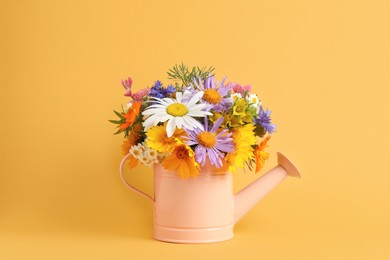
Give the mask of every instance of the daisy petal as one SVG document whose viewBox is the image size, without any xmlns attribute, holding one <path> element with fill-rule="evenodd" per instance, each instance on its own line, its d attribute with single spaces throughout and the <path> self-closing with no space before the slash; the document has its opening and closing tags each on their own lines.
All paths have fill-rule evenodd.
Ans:
<svg viewBox="0 0 390 260">
<path fill-rule="evenodd" d="M 171 116 L 173 115 L 166 114 L 168 115 L 163 115 L 160 117 L 159 118 L 159 122 L 164 122 L 173 117 Z"/>
<path fill-rule="evenodd" d="M 157 117 L 156 115 L 153 115 L 149 117 L 143 122 L 143 126 L 145 127 L 145 130 L 148 130 L 152 125 L 153 127 L 154 121 L 155 121 Z"/>
<path fill-rule="evenodd" d="M 198 102 L 202 97 L 204 93 L 203 91 L 199 91 L 199 92 L 195 94 L 187 104 L 187 106 L 191 107 L 192 106 Z"/>
<path fill-rule="evenodd" d="M 167 137 L 171 137 L 173 134 L 175 130 L 175 119 L 173 116 L 170 120 L 169 118 L 166 128 L 167 133 Z"/>
<path fill-rule="evenodd" d="M 187 130 L 192 130 L 196 127 L 193 123 L 192 125 L 192 121 L 188 119 L 189 117 L 187 116 L 186 116 L 182 117 L 182 118 L 184 122 L 183 123 L 184 128 L 189 129 Z"/>
<path fill-rule="evenodd" d="M 184 121 L 183 123 L 183 118 L 181 117 L 176 117 L 175 120 L 176 125 L 180 130 L 182 128 Z"/>
<path fill-rule="evenodd" d="M 182 101 L 182 96 L 183 98 L 182 92 L 176 92 L 176 99 L 180 104 Z"/>
<path fill-rule="evenodd" d="M 153 108 L 146 110 L 142 112 L 142 115 L 150 115 L 155 114 L 166 113 L 166 110 L 165 109 L 157 108 Z"/>
<path fill-rule="evenodd" d="M 167 104 L 172 104 L 176 102 L 172 99 L 170 98 L 163 98 L 162 100 Z"/>
<path fill-rule="evenodd" d="M 186 117 L 191 123 L 193 125 L 198 128 L 202 130 L 204 130 L 204 126 L 199 122 L 193 118 L 191 117 Z"/>
</svg>

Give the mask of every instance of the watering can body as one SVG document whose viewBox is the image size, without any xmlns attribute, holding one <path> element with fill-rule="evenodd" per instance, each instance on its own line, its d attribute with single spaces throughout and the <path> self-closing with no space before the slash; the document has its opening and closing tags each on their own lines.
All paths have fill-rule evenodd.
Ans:
<svg viewBox="0 0 390 260">
<path fill-rule="evenodd" d="M 219 174 L 207 171 L 202 169 L 199 176 L 195 178 L 183 179 L 172 173 L 168 172 L 159 165 L 155 165 L 155 193 L 154 216 L 154 238 L 158 240 L 181 243 L 202 243 L 213 242 L 231 239 L 233 237 L 234 215 L 234 196 L 232 192 L 232 173 Z"/>
<path fill-rule="evenodd" d="M 232 239 L 234 235 L 233 230 L 234 224 L 242 218 L 251 208 L 288 175 L 300 177 L 298 170 L 286 157 L 278 153 L 278 165 L 251 184 L 236 194 L 233 194 L 233 178 L 231 172 L 216 172 L 207 167 L 202 168 L 199 177 L 183 179 L 171 172 L 166 171 L 160 164 L 154 165 L 154 199 L 128 184 L 123 176 L 123 164 L 127 157 L 122 160 L 120 170 L 122 179 L 129 188 L 146 197 L 154 202 L 154 230 L 153 237 L 158 240 L 177 243 L 206 243 L 217 242 Z"/>
</svg>

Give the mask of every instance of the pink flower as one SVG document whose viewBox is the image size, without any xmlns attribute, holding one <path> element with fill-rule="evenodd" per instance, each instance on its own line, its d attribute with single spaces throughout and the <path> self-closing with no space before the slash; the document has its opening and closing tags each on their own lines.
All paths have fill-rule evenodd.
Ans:
<svg viewBox="0 0 390 260">
<path fill-rule="evenodd" d="M 143 89 L 142 89 L 136 92 L 135 94 L 131 93 L 130 97 L 131 97 L 136 101 L 143 101 L 143 98 L 148 95 L 149 95 L 150 91 L 150 89 L 149 88 L 145 88 Z"/>
<path fill-rule="evenodd" d="M 131 89 L 133 81 L 131 77 L 127 77 L 129 78 L 127 80 L 123 80 L 121 81 L 122 85 L 125 89 L 126 91 L 124 95 L 127 96 L 131 96 Z"/>
<path fill-rule="evenodd" d="M 138 101 L 143 101 L 144 96 L 146 96 L 150 93 L 150 89 L 149 88 L 145 88 L 140 90 L 135 93 L 132 93 L 132 89 L 131 91 L 133 81 L 131 77 L 127 77 L 129 78 L 126 80 L 122 80 L 121 82 L 126 91 L 124 95 L 125 96 L 127 96 L 133 98 L 133 100 Z"/>
<path fill-rule="evenodd" d="M 250 92 L 251 90 L 251 85 L 249 85 L 241 86 L 240 84 L 236 83 L 229 83 L 232 87 L 232 93 L 238 93 L 243 94 L 244 91 Z"/>
</svg>

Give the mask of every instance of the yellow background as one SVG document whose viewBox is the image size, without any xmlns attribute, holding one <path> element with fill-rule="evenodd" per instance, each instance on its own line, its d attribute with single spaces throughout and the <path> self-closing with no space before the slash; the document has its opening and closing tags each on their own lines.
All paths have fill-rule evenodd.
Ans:
<svg viewBox="0 0 390 260">
<path fill-rule="evenodd" d="M 390 5 L 387 1 L 100 1 L 0 1 L 1 30 L 0 161 L 0 259 L 7 259 L 187 259 L 370 259 L 390 259 L 390 172 L 389 167 L 390 137 Z M 267 163 L 266 171 L 275 165 L 275 151 L 284 152 L 300 167 L 304 178 L 287 180 L 251 211 L 236 227 L 234 240 L 210 245 L 179 245 L 157 242 L 152 239 L 152 204 L 125 188 L 118 176 L 122 136 L 113 136 L 114 126 L 106 121 L 115 117 L 112 110 L 127 102 L 119 80 L 131 75 L 136 89 L 151 85 L 156 78 L 167 82 L 165 70 L 182 61 L 190 65 L 212 65 L 216 67 L 217 79 L 227 75 L 229 80 L 251 85 L 273 112 L 273 119 L 280 129 L 270 141 L 271 158 Z M 141 167 L 129 174 L 132 183 L 152 193 L 151 169 Z M 252 173 L 236 174 L 234 190 L 238 190 L 259 176 Z"/>
</svg>

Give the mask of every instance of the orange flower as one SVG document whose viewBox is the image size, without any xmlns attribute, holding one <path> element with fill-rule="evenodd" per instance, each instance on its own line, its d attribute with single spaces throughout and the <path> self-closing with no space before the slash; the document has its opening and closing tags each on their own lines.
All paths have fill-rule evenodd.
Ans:
<svg viewBox="0 0 390 260">
<path fill-rule="evenodd" d="M 254 155 L 256 163 L 256 173 L 260 171 L 263 167 L 265 163 L 265 162 L 269 157 L 269 153 L 263 150 L 267 147 L 267 143 L 271 136 L 267 136 L 256 148 L 254 152 Z"/>
<path fill-rule="evenodd" d="M 175 172 L 183 178 L 188 178 L 189 176 L 194 177 L 199 174 L 199 164 L 195 160 L 194 155 L 194 151 L 187 145 L 181 141 L 178 140 L 177 146 L 175 148 L 172 154 L 166 157 L 163 162 L 163 167 L 167 170 Z"/>
<path fill-rule="evenodd" d="M 123 155 L 127 155 L 129 152 L 130 148 L 136 144 L 139 138 L 139 132 L 141 129 L 140 124 L 139 126 L 138 124 L 134 126 L 128 137 L 124 139 L 124 141 L 122 145 L 122 153 Z M 136 167 L 138 163 L 138 159 L 131 155 L 128 158 L 128 165 L 130 169 Z"/>
<path fill-rule="evenodd" d="M 134 102 L 131 107 L 127 112 L 128 113 L 124 113 L 120 114 L 126 119 L 126 122 L 122 124 L 120 124 L 120 131 L 123 131 L 129 127 L 133 124 L 140 111 L 140 108 L 142 104 L 142 102 Z"/>
</svg>

